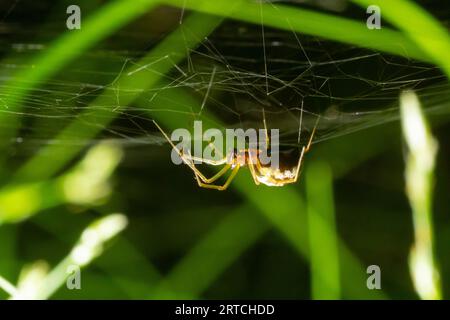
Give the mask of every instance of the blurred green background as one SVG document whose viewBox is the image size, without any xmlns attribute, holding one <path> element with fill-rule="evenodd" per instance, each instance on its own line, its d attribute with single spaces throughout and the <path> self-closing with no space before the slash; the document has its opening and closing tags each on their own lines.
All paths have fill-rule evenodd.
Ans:
<svg viewBox="0 0 450 320">
<path fill-rule="evenodd" d="M 240 1 L 167 0 L 111 1 L 6 1 L 0 1 L 0 297 L 72 299 L 236 299 L 240 298 L 289 299 L 432 299 L 449 298 L 450 259 L 448 255 L 450 239 L 449 192 L 449 112 L 450 40 L 448 30 L 450 5 L 440 1 Z M 306 155 L 299 183 L 281 188 L 255 186 L 249 173 L 243 168 L 226 192 L 199 189 L 188 166 L 175 166 L 170 159 L 170 148 L 151 121 L 155 120 L 168 131 L 180 127 L 191 129 L 194 120 L 202 120 L 207 127 L 262 127 L 263 108 L 270 128 L 281 128 L 281 142 L 287 147 L 298 146 L 299 110 L 303 104 L 305 112 L 301 138 L 309 136 L 317 114 L 322 117 L 310 152 Z M 368 30 L 366 8 L 372 3 L 381 6 L 382 30 Z M 81 30 L 68 30 L 66 8 L 75 3 L 81 8 Z M 81 290 L 66 289 L 67 268 L 73 264 L 81 267 Z M 366 283 L 370 264 L 381 269 L 381 290 L 368 290 Z M 417 112 L 414 95 L 401 93 L 413 89 L 417 95 L 422 113 Z M 212 174 L 215 170 L 202 165 L 202 171 Z"/>
</svg>

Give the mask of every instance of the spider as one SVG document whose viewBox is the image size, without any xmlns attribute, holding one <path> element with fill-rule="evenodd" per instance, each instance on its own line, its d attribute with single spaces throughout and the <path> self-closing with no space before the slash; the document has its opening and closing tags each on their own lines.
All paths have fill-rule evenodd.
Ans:
<svg viewBox="0 0 450 320">
<path fill-rule="evenodd" d="M 307 145 L 302 147 L 297 161 L 292 165 L 283 165 L 276 169 L 273 168 L 269 165 L 262 164 L 258 156 L 262 151 L 255 148 L 250 148 L 239 150 L 232 150 L 228 155 L 218 160 L 214 160 L 195 157 L 185 153 L 176 147 L 162 128 L 153 120 L 155 125 L 178 154 L 184 163 L 189 166 L 194 173 L 197 182 L 200 187 L 204 188 L 220 190 L 226 190 L 238 172 L 241 167 L 249 166 L 248 167 L 256 185 L 263 184 L 269 186 L 283 186 L 287 184 L 295 183 L 298 179 L 303 158 L 305 153 L 309 151 L 318 122 L 318 118 L 311 134 Z M 220 171 L 210 178 L 208 178 L 195 166 L 194 161 L 216 166 L 225 165 Z M 213 183 L 223 176 L 230 169 L 231 173 L 223 185 L 217 185 Z M 266 136 L 266 142 L 268 142 L 268 137 L 266 125 L 264 121 Z M 280 156 L 280 163 L 288 158 L 285 154 L 283 160 Z M 270 144 L 266 143 L 267 148 Z"/>
</svg>

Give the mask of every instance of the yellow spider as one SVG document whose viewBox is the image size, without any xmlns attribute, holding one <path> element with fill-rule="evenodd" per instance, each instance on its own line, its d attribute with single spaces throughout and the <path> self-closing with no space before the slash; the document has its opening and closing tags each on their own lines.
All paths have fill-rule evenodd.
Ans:
<svg viewBox="0 0 450 320">
<path fill-rule="evenodd" d="M 270 164 L 266 165 L 262 164 L 258 156 L 261 152 L 261 150 L 250 148 L 239 150 L 233 150 L 226 156 L 219 160 L 214 160 L 195 157 L 185 153 L 177 148 L 164 131 L 154 120 L 153 122 L 178 154 L 184 163 L 189 166 L 194 173 L 199 186 L 205 188 L 220 190 L 226 190 L 241 167 L 248 166 L 254 181 L 256 185 L 263 184 L 270 186 L 282 186 L 296 182 L 299 176 L 301 166 L 304 154 L 309 151 L 311 144 L 318 122 L 318 120 L 310 136 L 308 144 L 301 149 L 298 161 L 293 165 L 284 165 L 276 169 L 272 168 Z M 195 165 L 194 162 L 195 161 L 215 166 L 225 165 L 220 171 L 210 178 L 206 178 Z M 232 170 L 230 175 L 223 185 L 217 185 L 213 183 L 224 175 L 228 170 Z M 267 128 L 265 128 L 267 137 Z M 266 144 L 267 149 L 269 144 Z"/>
</svg>

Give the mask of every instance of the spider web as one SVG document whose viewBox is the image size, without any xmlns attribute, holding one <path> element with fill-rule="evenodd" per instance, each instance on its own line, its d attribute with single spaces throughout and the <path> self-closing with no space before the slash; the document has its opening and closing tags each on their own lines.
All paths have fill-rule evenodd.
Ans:
<svg viewBox="0 0 450 320">
<path fill-rule="evenodd" d="M 21 114 L 22 124 L 21 129 L 11 143 L 21 145 L 24 150 L 34 151 L 44 144 L 66 143 L 54 139 L 57 133 L 87 110 L 97 111 L 101 109 L 115 114 L 115 121 L 106 127 L 96 139 L 113 139 L 126 146 L 161 144 L 164 140 L 151 123 L 154 113 L 166 113 L 184 118 L 187 127 L 191 126 L 193 121 L 209 114 L 221 119 L 227 128 L 261 128 L 263 123 L 263 110 L 270 128 L 280 128 L 282 144 L 299 145 L 306 139 L 298 139 L 306 131 L 310 132 L 319 115 L 320 121 L 314 144 L 398 119 L 398 96 L 403 89 L 415 89 L 423 101 L 425 109 L 429 114 L 447 114 L 449 88 L 443 75 L 435 66 L 313 37 L 230 20 L 226 21 L 194 50 L 188 50 L 187 58 L 181 63 L 173 65 L 172 71 L 164 76 L 161 84 L 139 93 L 141 104 L 122 107 L 120 101 L 124 95 L 136 93 L 119 87 L 116 80 L 132 65 L 134 71 L 127 74 L 130 78 L 139 73 L 154 74 L 156 65 L 171 56 L 155 57 L 148 65 L 137 65 L 138 61 L 174 27 L 190 12 L 163 8 L 164 15 L 173 17 L 174 24 L 167 30 L 144 33 L 135 27 L 128 28 L 84 55 L 26 97 Z M 3 22 L 1 30 L 9 37 L 3 37 L 2 44 L 4 58 L 0 64 L 0 108 L 2 112 L 12 112 L 4 102 L 6 97 L 3 89 L 14 71 L 34 67 L 23 62 L 29 57 L 46 49 L 46 43 L 30 41 L 20 33 L 20 26 Z M 111 105 L 98 106 L 90 104 L 98 95 L 106 93 L 110 96 Z M 176 90 L 197 101 L 193 106 L 173 97 Z M 85 126 L 96 126 L 99 124 L 87 122 Z M 26 41 L 17 42 L 22 36 Z"/>
</svg>

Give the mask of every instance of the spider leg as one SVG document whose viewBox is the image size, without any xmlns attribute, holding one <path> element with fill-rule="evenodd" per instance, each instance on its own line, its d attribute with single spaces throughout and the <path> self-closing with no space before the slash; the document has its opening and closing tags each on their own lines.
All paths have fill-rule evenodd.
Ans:
<svg viewBox="0 0 450 320">
<path fill-rule="evenodd" d="M 203 163 L 215 166 L 223 165 L 223 164 L 227 163 L 227 158 L 225 157 L 218 160 L 207 159 L 205 158 L 195 157 L 190 155 L 186 155 L 186 158 L 192 161 L 200 162 Z"/>
<path fill-rule="evenodd" d="M 213 189 L 222 191 L 227 189 L 231 182 L 233 180 L 240 168 L 240 167 L 238 164 L 232 171 L 232 172 L 223 185 L 217 185 L 205 183 L 201 181 L 200 177 L 196 175 L 197 181 L 199 186 L 205 188 L 209 189 Z"/>
<path fill-rule="evenodd" d="M 306 147 L 305 152 L 308 152 L 312 143 L 313 138 L 317 127 L 320 119 L 320 116 L 319 116 L 316 121 L 315 125 L 309 139 L 309 141 Z"/>
<path fill-rule="evenodd" d="M 255 172 L 257 170 L 259 172 L 261 172 L 262 168 L 261 163 L 258 161 L 257 160 L 255 164 L 254 164 L 256 168 Z"/>
<path fill-rule="evenodd" d="M 252 163 L 248 165 L 250 172 L 255 184 L 258 185 L 260 184 L 259 180 L 257 178 L 256 171 L 254 167 L 254 164 Z"/>
<path fill-rule="evenodd" d="M 265 110 L 263 107 L 263 121 L 265 133 L 265 140 L 266 144 L 265 147 L 268 148 L 269 148 L 269 142 L 270 144 L 269 138 L 267 126 L 265 114 Z"/>
<path fill-rule="evenodd" d="M 295 173 L 293 178 L 285 180 L 285 184 L 294 183 L 297 181 L 300 174 L 300 169 L 302 164 L 303 158 L 305 153 L 308 152 L 311 145 L 314 134 L 320 118 L 319 117 L 312 132 L 308 143 L 306 147 L 304 145 L 302 148 L 297 165 Z"/>
<path fill-rule="evenodd" d="M 300 155 L 296 170 L 294 177 L 293 179 L 292 177 L 292 181 L 288 180 L 287 183 L 295 183 L 298 179 L 300 173 L 300 169 L 302 162 L 304 154 L 307 150 L 305 147 L 303 147 Z"/>
<path fill-rule="evenodd" d="M 258 181 L 255 168 L 255 164 L 253 163 L 253 159 L 252 154 L 250 154 L 248 166 L 253 179 L 255 184 L 258 185 L 260 184 L 259 179 Z"/>
<path fill-rule="evenodd" d="M 208 179 L 202 179 L 204 183 L 209 184 L 213 183 L 214 182 L 224 175 L 231 167 L 231 165 L 229 164 L 227 164 L 217 173 L 212 177 Z"/>
<path fill-rule="evenodd" d="M 303 118 L 304 105 L 304 101 L 302 98 L 301 108 L 300 112 L 299 127 L 297 143 L 300 143 L 301 139 L 301 133 Z"/>
<path fill-rule="evenodd" d="M 209 184 L 217 180 L 222 176 L 231 168 L 231 164 L 227 164 L 217 173 L 212 177 L 210 178 L 206 178 L 206 176 L 198 169 L 193 161 L 193 160 L 197 159 L 200 162 L 207 163 L 205 164 L 218 165 L 225 164 L 227 161 L 226 157 L 222 159 L 217 161 L 206 159 L 196 157 L 192 157 L 189 153 L 188 155 L 183 154 L 183 155 L 186 159 L 190 160 L 190 163 L 185 162 L 204 183 Z"/>
<path fill-rule="evenodd" d="M 305 153 L 309 151 L 315 132 L 320 119 L 320 115 L 317 119 L 316 123 L 310 136 L 308 143 L 306 147 L 304 146 L 302 149 L 299 159 L 294 177 L 292 179 L 286 180 L 286 183 L 295 183 L 298 179 L 303 158 Z"/>
<path fill-rule="evenodd" d="M 309 139 L 308 143 L 306 147 L 304 146 L 302 149 L 299 159 L 294 177 L 291 179 L 286 180 L 286 183 L 295 183 L 298 179 L 303 158 L 305 153 L 309 151 L 316 129 L 320 119 L 320 116 L 319 116 L 316 121 L 315 125 Z"/>
<path fill-rule="evenodd" d="M 207 159 L 197 158 L 192 157 L 189 153 L 188 155 L 185 154 L 175 146 L 163 129 L 153 120 L 153 122 L 173 148 L 178 154 L 182 160 L 194 173 L 199 178 L 206 183 L 211 183 L 215 181 L 221 177 L 232 165 L 227 165 L 218 172 L 217 174 L 210 178 L 206 178 L 204 174 L 198 170 L 193 162 L 194 159 L 197 159 L 198 161 L 213 165 L 218 165 L 226 163 L 226 158 L 216 161 Z"/>
<path fill-rule="evenodd" d="M 204 163 L 216 166 L 222 165 L 228 162 L 228 161 L 227 157 L 224 157 L 222 151 L 217 148 L 214 144 L 214 143 L 211 142 L 207 145 L 210 146 L 219 156 L 220 154 L 220 159 L 218 160 L 211 159 L 198 157 L 193 156 L 189 154 L 189 159 L 193 161 L 194 163 L 197 162 Z"/>
</svg>

